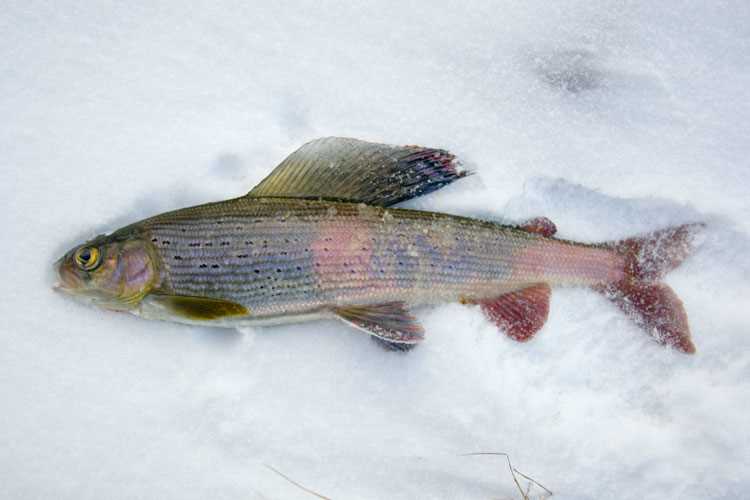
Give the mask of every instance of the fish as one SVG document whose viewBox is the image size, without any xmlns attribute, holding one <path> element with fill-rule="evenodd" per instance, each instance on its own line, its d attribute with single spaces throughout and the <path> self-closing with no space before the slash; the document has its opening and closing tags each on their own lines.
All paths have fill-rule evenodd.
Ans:
<svg viewBox="0 0 750 500">
<path fill-rule="evenodd" d="M 395 146 L 339 137 L 327 137 L 308 142 L 292 153 L 246 195 L 158 214 L 74 246 L 54 264 L 59 280 L 55 289 L 105 309 L 128 312 L 149 319 L 222 327 L 265 325 L 334 318 L 368 334 L 389 349 L 408 350 L 425 339 L 424 328 L 412 312 L 415 307 L 453 302 L 479 308 L 488 319 L 515 341 L 531 340 L 548 319 L 552 287 L 585 287 L 606 297 L 658 342 L 685 353 L 695 353 L 684 305 L 662 278 L 689 256 L 702 222 L 684 224 L 617 241 L 591 244 L 556 238 L 556 225 L 544 216 L 514 225 L 448 214 L 394 207 L 399 203 L 424 195 L 471 175 L 450 151 L 418 146 Z"/>
</svg>

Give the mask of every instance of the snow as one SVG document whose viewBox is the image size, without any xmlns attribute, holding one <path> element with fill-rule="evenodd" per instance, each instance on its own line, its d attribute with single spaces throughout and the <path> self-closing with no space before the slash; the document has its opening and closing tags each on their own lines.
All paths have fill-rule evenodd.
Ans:
<svg viewBox="0 0 750 500">
<path fill-rule="evenodd" d="M 0 498 L 315 498 L 271 470 L 271 466 L 306 487 L 333 498 L 520 498 L 502 456 L 461 456 L 473 452 L 507 452 L 516 467 L 566 499 L 742 498 L 750 490 L 750 341 L 745 306 L 750 295 L 750 141 L 750 5 L 746 2 L 519 2 L 204 2 L 53 2 L 9 0 L 0 13 L 0 196 L 3 200 L 0 323 Z M 605 299 L 588 290 L 554 290 L 548 324 L 532 342 L 518 345 L 497 332 L 476 309 L 453 304 L 417 311 L 429 334 L 426 343 L 407 355 L 385 352 L 343 323 L 321 322 L 236 332 L 158 323 L 87 308 L 51 292 L 51 263 L 66 249 L 88 237 L 160 211 L 245 193 L 288 153 L 309 139 L 330 135 L 449 148 L 479 173 L 408 206 L 513 221 L 544 215 L 556 222 L 560 236 L 585 241 L 609 240 L 698 219 L 709 224 L 694 255 L 667 278 L 686 305 L 698 353 L 690 357 L 657 346 Z"/>
</svg>

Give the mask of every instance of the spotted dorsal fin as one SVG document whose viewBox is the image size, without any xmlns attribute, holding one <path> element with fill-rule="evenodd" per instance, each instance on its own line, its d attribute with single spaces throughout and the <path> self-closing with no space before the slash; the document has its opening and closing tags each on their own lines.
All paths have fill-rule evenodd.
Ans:
<svg viewBox="0 0 750 500">
<path fill-rule="evenodd" d="M 469 174 L 466 170 L 461 169 L 454 155 L 444 150 L 414 146 L 394 146 L 368 142 L 351 138 L 329 137 L 308 142 L 291 154 L 254 188 L 248 193 L 248 197 L 276 197 L 319 198 L 358 202 L 382 206 L 388 206 L 429 193 Z"/>
</svg>

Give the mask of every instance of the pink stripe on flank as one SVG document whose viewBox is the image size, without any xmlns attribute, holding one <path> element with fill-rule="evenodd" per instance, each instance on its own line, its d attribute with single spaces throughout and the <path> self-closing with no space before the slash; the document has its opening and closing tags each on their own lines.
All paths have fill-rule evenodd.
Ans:
<svg viewBox="0 0 750 500">
<path fill-rule="evenodd" d="M 573 245 L 554 241 L 540 241 L 540 242 L 529 245 L 518 253 L 513 259 L 513 279 L 523 282 L 543 282 L 559 285 L 594 285 L 619 281 L 624 277 L 624 269 L 625 263 L 624 258 L 611 250 Z"/>
</svg>

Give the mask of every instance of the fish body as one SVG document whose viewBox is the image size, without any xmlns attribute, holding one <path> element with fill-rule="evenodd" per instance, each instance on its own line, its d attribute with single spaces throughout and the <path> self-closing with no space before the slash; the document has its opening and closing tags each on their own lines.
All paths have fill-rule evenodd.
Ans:
<svg viewBox="0 0 750 500">
<path fill-rule="evenodd" d="M 172 294 L 226 299 L 241 304 L 251 312 L 248 318 L 234 318 L 236 322 L 265 322 L 292 315 L 306 315 L 336 307 L 377 304 L 398 301 L 413 305 L 482 300 L 537 284 L 591 286 L 617 280 L 625 261 L 611 250 L 554 239 L 509 226 L 433 212 L 367 206 L 363 204 L 278 198 L 238 199 L 180 210 L 151 218 L 126 230 L 152 244 L 157 258 L 161 291 Z"/>
<path fill-rule="evenodd" d="M 147 318 L 221 326 L 280 323 L 333 316 L 390 343 L 414 344 L 423 338 L 421 326 L 408 311 L 413 306 L 451 302 L 480 305 L 487 316 L 517 340 L 527 340 L 543 325 L 548 313 L 550 286 L 586 286 L 605 293 L 660 340 L 691 353 L 693 349 L 680 300 L 659 279 L 664 270 L 685 258 L 691 227 L 672 228 L 644 238 L 609 244 L 590 245 L 554 238 L 554 225 L 544 218 L 517 227 L 441 213 L 394 208 L 395 203 L 439 188 L 464 175 L 446 151 L 412 147 L 398 148 L 344 139 L 325 139 L 304 145 L 247 196 L 173 211 L 148 218 L 73 249 L 58 264 L 63 290 L 91 298 L 105 307 L 126 310 Z"/>
</svg>

